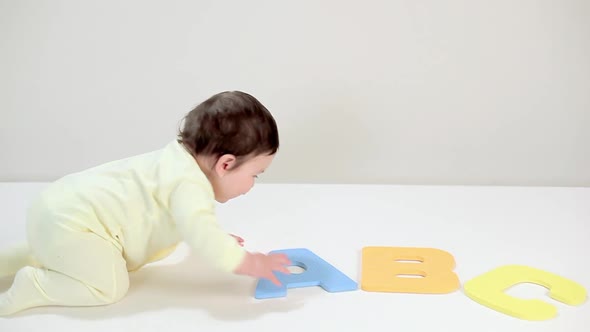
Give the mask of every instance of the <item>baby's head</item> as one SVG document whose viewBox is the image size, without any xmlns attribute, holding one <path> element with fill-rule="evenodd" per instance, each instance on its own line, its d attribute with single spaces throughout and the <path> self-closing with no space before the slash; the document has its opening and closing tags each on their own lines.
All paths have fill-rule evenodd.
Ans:
<svg viewBox="0 0 590 332">
<path fill-rule="evenodd" d="M 213 187 L 217 201 L 224 202 L 248 192 L 252 187 L 257 176 L 269 167 L 279 147 L 279 137 L 276 122 L 268 110 L 254 97 L 246 93 L 238 91 L 217 93 L 200 104 L 185 116 L 184 125 L 179 134 L 178 140 L 195 158 L 199 166 L 207 176 Z"/>
</svg>

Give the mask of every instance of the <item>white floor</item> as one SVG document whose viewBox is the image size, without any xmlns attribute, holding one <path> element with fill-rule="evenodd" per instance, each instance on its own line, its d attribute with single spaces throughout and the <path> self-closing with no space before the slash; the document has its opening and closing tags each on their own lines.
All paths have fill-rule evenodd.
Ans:
<svg viewBox="0 0 590 332">
<path fill-rule="evenodd" d="M 220 219 L 227 230 L 245 238 L 248 249 L 263 251 L 301 247 L 308 248 L 358 282 L 360 275 L 360 250 L 365 246 L 417 246 L 443 249 L 453 254 L 457 263 L 456 271 L 462 283 L 491 269 L 508 264 L 523 264 L 559 274 L 578 282 L 590 291 L 590 267 L 587 256 L 590 251 L 590 188 L 534 188 L 316 185 L 258 185 L 249 195 L 218 207 Z M 182 245 L 174 255 L 162 262 L 148 266 L 131 275 L 131 288 L 127 297 L 119 303 L 108 307 L 82 308 L 45 308 L 29 310 L 10 318 L 0 318 L 0 331 L 76 330 L 81 331 L 248 331 L 343 330 L 456 331 L 587 331 L 590 324 L 590 304 L 572 307 L 551 300 L 541 286 L 522 285 L 511 290 L 509 294 L 526 298 L 540 298 L 559 307 L 559 316 L 548 321 L 534 322 L 517 319 L 489 309 L 469 299 L 461 289 L 446 295 L 427 295 L 365 292 L 361 290 L 331 294 L 317 287 L 290 289 L 286 298 L 262 300 L 253 299 L 256 281 L 245 277 L 227 276 L 209 271 L 196 258 L 184 259 L 188 249 Z M 0 183 L 0 247 L 24 241 L 24 214 L 27 202 L 44 184 Z M 7 289 L 11 280 L 0 280 L 0 290 Z"/>
</svg>

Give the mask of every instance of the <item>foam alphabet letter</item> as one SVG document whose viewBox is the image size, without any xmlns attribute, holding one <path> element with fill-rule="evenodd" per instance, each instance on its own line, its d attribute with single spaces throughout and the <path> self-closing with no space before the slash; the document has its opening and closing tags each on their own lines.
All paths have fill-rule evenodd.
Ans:
<svg viewBox="0 0 590 332">
<path fill-rule="evenodd" d="M 330 264 L 309 250 L 302 248 L 271 251 L 274 253 L 283 253 L 287 255 L 294 266 L 298 266 L 306 270 L 299 274 L 286 274 L 277 272 L 275 274 L 283 286 L 277 286 L 265 278 L 259 280 L 255 291 L 255 298 L 260 299 L 283 297 L 287 295 L 287 288 L 295 288 L 315 286 L 319 286 L 329 292 L 340 292 L 357 290 L 357 283 Z"/>
<path fill-rule="evenodd" d="M 580 305 L 586 300 L 586 290 L 579 284 L 573 281 L 552 273 L 526 266 L 516 265 L 508 265 L 497 268 L 470 280 L 464 284 L 464 290 L 467 296 L 478 303 L 508 315 L 527 320 L 546 320 L 557 316 L 557 307 L 538 299 L 521 299 L 508 295 L 504 291 L 509 288 L 520 283 L 534 283 L 548 288 L 550 297 L 560 302 L 570 305 Z"/>
<path fill-rule="evenodd" d="M 364 247 L 362 251 L 362 268 L 361 287 L 364 291 L 434 294 L 451 293 L 460 287 L 459 278 L 453 271 L 455 264 L 454 257 L 446 251 L 430 248 L 398 247 Z M 402 261 L 414 261 L 414 263 L 404 262 Z"/>
</svg>

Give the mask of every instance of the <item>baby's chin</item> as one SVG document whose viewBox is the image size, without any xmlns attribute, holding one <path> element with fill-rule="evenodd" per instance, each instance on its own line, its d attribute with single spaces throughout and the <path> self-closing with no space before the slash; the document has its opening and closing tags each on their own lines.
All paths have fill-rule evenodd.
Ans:
<svg viewBox="0 0 590 332">
<path fill-rule="evenodd" d="M 228 201 L 230 200 L 227 198 L 220 198 L 216 197 L 215 199 L 218 203 L 222 203 L 222 204 L 227 202 Z"/>
<path fill-rule="evenodd" d="M 224 197 L 216 195 L 215 198 L 215 200 L 219 203 L 225 203 L 231 200 L 239 197 L 244 195 L 246 194 L 240 194 L 242 195 L 237 195 L 228 197 Z"/>
</svg>

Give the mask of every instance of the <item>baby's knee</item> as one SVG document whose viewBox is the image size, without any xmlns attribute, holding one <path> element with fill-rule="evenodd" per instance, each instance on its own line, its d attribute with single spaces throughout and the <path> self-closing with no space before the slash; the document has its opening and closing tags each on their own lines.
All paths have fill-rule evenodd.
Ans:
<svg viewBox="0 0 590 332">
<path fill-rule="evenodd" d="M 104 299 L 107 304 L 114 303 L 119 301 L 127 294 L 129 287 L 129 278 L 126 276 L 121 276 L 114 279 L 113 285 L 108 289 L 104 290 L 100 290 Z"/>
</svg>

